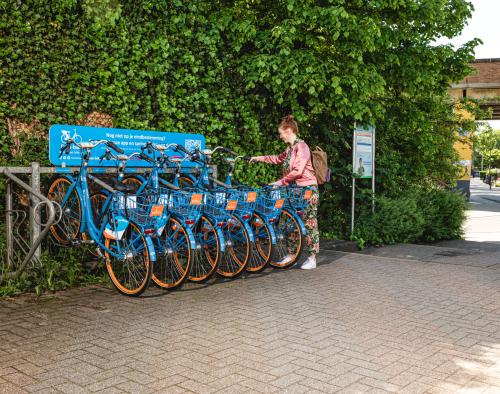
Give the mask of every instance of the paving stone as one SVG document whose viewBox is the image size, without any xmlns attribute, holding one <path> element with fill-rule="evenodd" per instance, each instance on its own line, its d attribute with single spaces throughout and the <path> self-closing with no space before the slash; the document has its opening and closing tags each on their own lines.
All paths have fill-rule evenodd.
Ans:
<svg viewBox="0 0 500 394">
<path fill-rule="evenodd" d="M 27 296 L 0 300 L 0 316 L 9 316 L 8 321 L 0 321 L 0 393 L 31 392 L 200 392 L 273 392 L 288 393 L 321 392 L 363 393 L 388 392 L 414 393 L 499 392 L 500 327 L 498 287 L 500 280 L 500 266 L 487 266 L 478 262 L 480 254 L 468 254 L 456 265 L 448 261 L 424 262 L 411 259 L 323 251 L 317 271 L 304 272 L 300 270 L 271 271 L 230 282 L 216 281 L 206 287 L 187 283 L 183 290 L 166 294 L 152 287 L 142 298 L 129 299 L 101 286 L 81 287 L 38 298 Z"/>
</svg>

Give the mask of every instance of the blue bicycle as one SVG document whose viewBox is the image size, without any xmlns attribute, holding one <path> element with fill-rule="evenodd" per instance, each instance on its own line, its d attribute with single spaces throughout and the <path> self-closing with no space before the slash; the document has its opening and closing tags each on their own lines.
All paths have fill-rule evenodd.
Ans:
<svg viewBox="0 0 500 394">
<path fill-rule="evenodd" d="M 79 143 L 69 138 L 60 150 L 61 154 L 69 154 L 72 145 L 77 146 L 81 152 L 81 161 L 80 170 L 72 175 L 60 175 L 52 181 L 48 191 L 48 198 L 59 203 L 61 207 L 63 220 L 51 227 L 51 233 L 58 242 L 63 245 L 74 245 L 83 242 L 82 234 L 87 234 L 90 238 L 90 242 L 95 244 L 100 255 L 104 254 L 107 272 L 114 286 L 120 293 L 131 296 L 138 296 L 148 287 L 152 274 L 156 254 L 152 239 L 145 230 L 154 227 L 158 208 L 153 206 L 142 209 L 128 200 L 128 187 L 124 185 L 118 185 L 112 187 L 101 180 L 88 173 L 88 166 L 91 150 L 103 143 L 118 153 L 123 154 L 122 150 L 113 143 L 107 140 L 83 142 Z M 93 181 L 101 188 L 109 193 L 109 202 L 106 213 L 97 225 L 94 219 L 88 181 Z"/>
<path fill-rule="evenodd" d="M 252 245 L 253 247 L 251 258 L 246 268 L 247 272 L 259 272 L 265 269 L 271 259 L 274 247 L 277 242 L 276 232 L 272 224 L 272 218 L 257 211 L 258 203 L 260 197 L 264 191 L 262 188 L 254 188 L 234 180 L 233 176 L 236 164 L 240 160 L 248 160 L 247 156 L 238 155 L 233 151 L 227 148 L 219 147 L 212 150 L 212 157 L 214 152 L 226 153 L 224 155 L 220 155 L 219 159 L 223 160 L 229 167 L 223 184 L 217 182 L 221 187 L 236 190 L 235 194 L 238 200 L 237 208 L 235 212 L 236 215 L 249 223 L 253 232 L 255 241 Z"/>
<path fill-rule="evenodd" d="M 290 186 L 286 187 L 272 187 L 263 185 L 258 191 L 252 225 L 259 254 L 253 257 L 253 265 L 250 265 L 250 271 L 261 271 L 268 264 L 275 268 L 287 268 L 293 266 L 297 261 L 303 249 L 306 230 L 302 216 L 311 194 L 310 188 Z M 216 147 L 213 151 L 207 150 L 203 152 L 196 150 L 194 156 L 200 157 L 205 156 L 206 158 L 197 175 L 185 174 L 180 178 L 183 184 L 188 185 L 211 181 L 222 187 L 230 187 L 233 183 L 232 179 L 235 165 L 237 159 L 250 160 L 245 156 L 239 156 L 230 149 L 223 147 Z M 208 166 L 211 163 L 212 157 L 216 151 L 229 153 L 234 157 L 226 160 L 230 167 L 224 183 L 210 177 Z M 269 247 L 262 252 L 259 247 L 259 243 L 263 245 L 272 245 L 272 255 Z M 236 184 L 242 187 L 240 183 Z M 265 236 L 269 237 L 267 241 Z"/>
</svg>

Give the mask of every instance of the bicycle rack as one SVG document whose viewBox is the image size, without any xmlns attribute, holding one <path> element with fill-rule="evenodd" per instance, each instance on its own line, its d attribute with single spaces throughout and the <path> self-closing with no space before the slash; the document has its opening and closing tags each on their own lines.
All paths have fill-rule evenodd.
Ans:
<svg viewBox="0 0 500 394">
<path fill-rule="evenodd" d="M 56 203 L 49 200 L 40 192 L 40 173 L 53 173 L 55 168 L 41 167 L 35 162 L 29 167 L 0 167 L 0 173 L 7 177 L 5 201 L 6 247 L 6 261 L 2 261 L 3 265 L 0 277 L 0 283 L 5 280 L 18 277 L 25 269 L 29 263 L 40 263 L 40 244 L 47 234 L 50 228 L 56 221 Z M 13 208 L 14 184 L 16 184 L 22 189 L 29 194 L 29 243 L 25 238 L 27 234 L 22 234 L 23 226 L 27 216 L 25 211 Z M 43 204 L 47 208 L 47 223 L 40 223 L 40 209 Z M 29 185 L 14 174 L 31 174 Z"/>
<path fill-rule="evenodd" d="M 60 168 L 52 167 L 41 167 L 38 162 L 33 162 L 30 167 L 0 167 L 0 175 L 6 176 L 5 211 L 6 248 L 5 257 L 0 249 L 0 284 L 6 280 L 19 277 L 29 264 L 33 265 L 40 264 L 41 244 L 50 231 L 50 227 L 60 220 L 62 213 L 60 206 L 55 202 L 49 200 L 41 193 L 41 174 L 53 174 L 62 172 Z M 29 193 L 28 206 L 29 212 L 19 209 L 14 209 L 15 184 L 25 192 Z M 47 215 L 46 223 L 42 223 L 40 219 L 40 209 L 46 205 Z M 112 174 L 117 172 L 116 168 L 111 167 L 95 172 L 101 174 Z M 64 173 L 72 173 L 80 169 L 76 167 L 66 167 Z M 30 175 L 29 185 L 16 175 Z M 27 231 L 24 229 L 26 218 L 29 218 Z M 212 166 L 213 173 L 217 174 L 217 166 Z M 170 169 L 166 172 L 174 172 L 174 169 Z M 94 172 L 90 168 L 88 172 Z"/>
</svg>

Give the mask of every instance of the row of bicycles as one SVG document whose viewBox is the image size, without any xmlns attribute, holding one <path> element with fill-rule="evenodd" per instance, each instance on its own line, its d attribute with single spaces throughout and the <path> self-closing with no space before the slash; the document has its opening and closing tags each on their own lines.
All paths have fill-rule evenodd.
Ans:
<svg viewBox="0 0 500 394">
<path fill-rule="evenodd" d="M 302 250 L 306 231 L 302 217 L 313 191 L 306 187 L 275 187 L 263 185 L 257 189 L 240 183 L 232 178 L 237 160 L 249 160 L 224 147 L 189 151 L 179 144 L 160 145 L 148 141 L 138 151 L 128 155 L 112 141 L 104 140 L 83 142 L 67 139 L 61 147 L 60 154 L 67 154 L 76 147 L 82 155 L 79 170 L 71 174 L 58 174 L 52 179 L 48 188 L 48 198 L 60 206 L 59 221 L 50 228 L 54 241 L 63 246 L 89 244 L 94 255 L 104 259 L 107 271 L 113 284 L 120 293 L 136 297 L 145 291 L 151 282 L 164 289 L 177 289 L 187 280 L 200 283 L 206 281 L 216 274 L 225 278 L 236 278 L 244 272 L 260 272 L 268 266 L 284 269 L 295 264 Z M 91 170 L 89 163 L 93 149 L 105 145 L 101 159 L 116 164 L 116 175 L 104 177 Z M 229 169 L 223 182 L 214 176 L 213 165 L 218 160 L 223 161 Z M 137 173 L 131 167 L 137 168 L 138 160 L 144 162 L 146 170 Z M 190 171 L 184 170 L 186 161 L 191 162 Z"/>
</svg>

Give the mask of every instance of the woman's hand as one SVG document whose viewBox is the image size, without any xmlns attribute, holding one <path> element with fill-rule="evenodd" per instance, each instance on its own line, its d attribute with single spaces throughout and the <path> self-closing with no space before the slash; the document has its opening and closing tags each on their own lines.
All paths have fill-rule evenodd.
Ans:
<svg viewBox="0 0 500 394">
<path fill-rule="evenodd" d="M 250 163 L 254 163 L 259 161 L 260 157 L 261 156 L 253 156 L 255 157 L 251 157 L 249 161 Z"/>
</svg>

